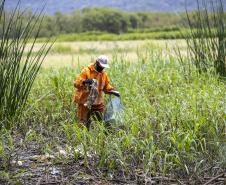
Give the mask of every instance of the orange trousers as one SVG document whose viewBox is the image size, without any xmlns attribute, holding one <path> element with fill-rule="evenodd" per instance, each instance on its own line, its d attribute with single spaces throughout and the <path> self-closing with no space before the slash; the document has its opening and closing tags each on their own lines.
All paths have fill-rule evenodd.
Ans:
<svg viewBox="0 0 226 185">
<path fill-rule="evenodd" d="M 77 111 L 77 115 L 80 123 L 81 123 L 88 128 L 89 128 L 91 121 L 91 117 L 94 116 L 96 117 L 98 121 L 104 120 L 103 119 L 103 114 L 105 110 L 105 108 L 104 104 L 97 105 L 93 105 L 91 109 L 90 111 L 86 106 L 85 106 L 82 104 L 78 104 Z"/>
</svg>

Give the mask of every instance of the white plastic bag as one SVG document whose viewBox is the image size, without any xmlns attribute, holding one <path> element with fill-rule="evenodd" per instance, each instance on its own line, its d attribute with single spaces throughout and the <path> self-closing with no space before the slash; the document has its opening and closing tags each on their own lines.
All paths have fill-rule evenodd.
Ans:
<svg viewBox="0 0 226 185">
<path fill-rule="evenodd" d="M 111 94 L 110 96 L 110 100 L 107 105 L 107 109 L 104 115 L 104 119 L 105 123 L 110 124 L 122 124 L 123 122 L 124 108 L 121 102 L 121 101 L 120 97 L 115 96 L 112 98 Z"/>
</svg>

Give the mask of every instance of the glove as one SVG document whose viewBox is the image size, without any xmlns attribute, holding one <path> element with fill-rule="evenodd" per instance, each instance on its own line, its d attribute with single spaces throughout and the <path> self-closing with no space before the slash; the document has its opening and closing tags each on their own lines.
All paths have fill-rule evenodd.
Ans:
<svg viewBox="0 0 226 185">
<path fill-rule="evenodd" d="M 90 78 L 86 80 L 85 80 L 82 82 L 84 86 L 85 84 L 92 85 L 94 82 L 94 80 Z"/>
<path fill-rule="evenodd" d="M 112 94 L 118 97 L 120 97 L 120 93 L 118 91 L 112 90 L 108 93 L 111 94 Z"/>
</svg>

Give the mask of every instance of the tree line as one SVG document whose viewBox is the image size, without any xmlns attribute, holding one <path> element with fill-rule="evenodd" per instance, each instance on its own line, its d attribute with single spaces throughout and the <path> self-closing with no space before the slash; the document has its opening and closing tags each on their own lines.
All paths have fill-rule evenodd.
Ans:
<svg viewBox="0 0 226 185">
<path fill-rule="evenodd" d="M 138 32 L 165 31 L 172 31 L 179 30 L 180 27 L 184 27 L 188 26 L 187 21 L 186 13 L 181 13 L 177 14 L 173 13 L 143 12 L 128 12 L 116 9 L 106 8 L 87 8 L 70 13 L 64 14 L 58 12 L 53 15 L 47 15 L 43 16 L 42 26 L 40 30 L 39 37 L 48 37 L 55 36 L 61 34 L 77 33 L 86 32 L 96 32 L 97 35 L 99 32 L 103 32 L 119 34 L 131 32 Z M 28 12 L 23 14 L 22 19 L 24 27 L 28 21 L 33 14 L 32 12 Z M 8 16 L 9 18 L 11 13 L 6 13 L 6 21 Z M 36 33 L 36 30 L 33 31 Z M 2 26 L 1 22 L 0 26 Z M 1 31 L 0 35 L 2 35 Z M 192 14 L 191 17 L 192 20 Z"/>
<path fill-rule="evenodd" d="M 182 26 L 185 18 L 186 18 L 184 14 L 180 14 L 178 15 L 170 13 L 162 13 L 140 12 L 127 12 L 115 9 L 107 8 L 86 8 L 71 13 L 65 14 L 58 12 L 53 15 L 47 15 L 43 16 L 43 20 L 41 28 L 39 35 L 41 37 L 48 37 L 57 35 L 62 34 L 72 33 L 91 32 L 93 31 L 98 32 L 105 32 L 119 34 L 128 32 L 132 30 L 151 29 L 169 29 Z M 31 12 L 27 12 L 29 13 L 24 13 L 22 18 L 25 26 L 28 19 L 34 14 Z M 6 20 L 8 15 L 11 13 L 6 13 Z M 2 26 L 1 22 L 0 26 Z"/>
<path fill-rule="evenodd" d="M 164 27 L 179 26 L 183 25 L 183 19 L 180 15 L 176 15 L 171 13 L 159 13 L 137 12 L 127 12 L 115 9 L 105 8 L 87 8 L 68 14 L 55 13 L 55 16 L 46 16 L 43 23 L 43 27 L 41 35 L 45 36 L 50 35 L 54 35 L 59 34 L 95 31 L 107 32 L 112 33 L 118 34 L 125 33 L 132 29 L 136 29 L 155 28 Z"/>
</svg>

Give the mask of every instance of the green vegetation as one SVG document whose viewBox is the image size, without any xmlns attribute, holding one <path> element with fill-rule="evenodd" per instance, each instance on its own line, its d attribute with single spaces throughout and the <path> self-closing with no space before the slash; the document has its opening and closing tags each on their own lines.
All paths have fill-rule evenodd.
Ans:
<svg viewBox="0 0 226 185">
<path fill-rule="evenodd" d="M 105 33 L 101 32 L 87 32 L 83 33 L 65 34 L 57 36 L 57 41 L 61 42 L 66 41 L 66 42 L 79 41 L 108 41 L 127 40 L 137 40 L 156 39 L 178 39 L 185 38 L 187 34 L 188 36 L 188 30 L 186 29 L 184 29 L 180 31 L 161 31 L 153 32 L 155 31 L 147 32 L 134 32 L 122 34 L 118 35 L 118 34 Z M 49 38 L 40 38 L 39 37 L 38 42 L 43 42 L 47 40 Z"/>
<path fill-rule="evenodd" d="M 85 8 L 85 9 L 76 11 L 69 14 L 65 14 L 57 13 L 52 16 L 44 16 L 43 19 L 42 27 L 40 28 L 39 37 L 46 38 L 57 36 L 62 40 L 76 41 L 79 40 L 83 41 L 92 40 L 134 40 L 143 39 L 168 39 L 183 38 L 187 36 L 187 32 L 186 30 L 189 26 L 186 13 L 175 14 L 171 13 L 135 12 L 127 12 L 115 9 L 105 8 Z M 23 12 L 21 18 L 24 25 L 29 19 L 32 15 L 32 13 Z M 195 21 L 195 12 L 189 12 L 190 21 L 193 22 Z M 221 17 L 226 19 L 226 15 L 224 12 Z M 10 17 L 10 12 L 6 13 L 6 17 Z M 194 28 L 198 28 L 198 24 L 194 24 Z M 181 31 L 185 34 L 180 34 Z M 214 15 L 209 14 L 210 17 Z M 0 22 L 0 29 L 2 26 Z M 34 27 L 34 33 L 36 31 Z"/>
<path fill-rule="evenodd" d="M 115 9 L 105 8 L 94 8 L 90 9 L 86 8 L 69 14 L 65 14 L 57 13 L 53 16 L 43 16 L 43 23 L 39 35 L 41 37 L 47 37 L 54 36 L 62 34 L 68 34 L 86 32 L 106 32 L 110 33 L 119 34 L 130 32 L 133 30 L 147 30 L 170 31 L 175 30 L 176 27 L 177 31 L 181 26 L 184 26 L 186 14 L 183 13 L 179 15 L 168 13 L 130 12 L 126 12 Z M 33 15 L 30 13 L 24 12 L 22 18 L 24 23 Z M 5 15 L 10 17 L 10 12 Z"/>
<path fill-rule="evenodd" d="M 170 48 L 169 54 L 149 43 L 136 48 L 136 56 L 132 59 L 125 58 L 126 52 L 135 49 L 131 42 L 129 47 L 115 47 L 110 64 L 111 68 L 107 71 L 110 77 L 112 85 L 120 92 L 125 109 L 125 113 L 122 123 L 116 123 L 106 127 L 104 122 L 93 121 L 89 131 L 85 128 L 80 128 L 76 116 L 76 108 L 72 100 L 74 90 L 73 81 L 81 71 L 85 64 L 80 62 L 79 57 L 77 64 L 62 68 L 39 68 L 42 60 L 46 55 L 45 45 L 39 50 L 33 46 L 27 51 L 25 47 L 30 38 L 29 33 L 34 29 L 23 30 L 22 22 L 9 21 L 8 29 L 4 30 L 0 50 L 0 76 L 1 83 L 0 116 L 1 120 L 0 137 L 0 184 L 51 184 L 56 183 L 85 184 L 112 184 L 146 184 L 150 183 L 161 184 L 209 184 L 214 183 L 223 184 L 225 180 L 226 161 L 225 82 L 223 64 L 225 64 L 225 28 L 222 9 L 217 9 L 215 20 L 216 25 L 211 26 L 207 25 L 205 11 L 198 12 L 197 22 L 192 22 L 197 19 L 194 13 L 194 20 L 189 23 L 191 34 L 187 39 L 187 57 L 179 47 L 179 55 L 175 56 Z M 66 35 L 59 36 L 58 41 L 73 40 L 84 38 L 91 40 L 118 37 L 125 37 L 121 40 L 134 39 L 138 36 L 150 37 L 162 33 L 183 35 L 175 26 L 162 32 L 158 32 L 154 29 L 139 29 L 134 33 L 133 29 L 127 29 L 128 33 L 119 35 L 99 32 Z M 99 54 L 97 45 L 84 48 L 67 43 L 56 42 L 51 53 L 59 56 L 73 52 Z M 100 42 L 103 51 L 110 52 L 110 45 L 104 45 Z M 123 31 L 122 27 L 123 18 L 121 23 L 116 21 L 119 30 Z M 14 118 L 18 110 L 21 115 L 20 119 L 9 119 Z M 14 28 L 18 29 L 17 35 L 10 32 Z M 111 12 L 118 18 L 118 11 Z M 16 14 L 15 20 L 19 20 L 20 14 Z M 187 29 L 182 29 L 182 33 L 187 34 Z M 209 62 L 216 64 L 208 68 Z M 212 33 L 216 33 L 214 39 Z M 105 102 L 109 98 L 105 96 Z M 82 10 L 88 12 L 91 10 Z"/>
<path fill-rule="evenodd" d="M 1 36 L 0 41 L 0 82 L 0 128 L 5 127 L 9 129 L 11 127 L 10 122 L 15 117 L 20 115 L 25 105 L 31 88 L 37 74 L 40 68 L 42 62 L 48 52 L 49 49 L 45 43 L 40 49 L 35 55 L 31 55 L 37 38 L 40 27 L 40 17 L 35 15 L 31 17 L 28 21 L 24 27 L 20 19 L 22 14 L 18 12 L 16 8 L 9 18 L 9 21 L 7 22 L 5 17 L 4 6 L 5 1 L 1 1 L 0 8 L 0 19 L 3 27 Z M 33 29 L 38 27 L 36 34 L 31 46 L 28 50 L 26 57 L 24 57 L 25 49 L 30 37 Z M 11 39 L 12 34 L 13 38 Z"/>
<path fill-rule="evenodd" d="M 72 102 L 73 90 L 72 82 L 81 70 L 82 66 L 75 68 L 43 69 L 39 75 L 32 90 L 24 117 L 18 125 L 23 134 L 22 141 L 24 147 L 31 142 L 36 145 L 40 153 L 54 155 L 58 153 L 60 148 L 64 148 L 67 156 L 55 156 L 56 164 L 63 163 L 83 163 L 87 169 L 97 169 L 94 176 L 100 176 L 109 180 L 120 178 L 124 181 L 148 181 L 147 177 L 165 177 L 165 182 L 169 182 L 166 178 L 188 182 L 199 183 L 204 181 L 204 176 L 211 176 L 215 174 L 214 170 L 205 171 L 205 169 L 217 167 L 220 173 L 226 165 L 225 152 L 225 137 L 224 133 L 225 107 L 225 83 L 219 80 L 218 76 L 207 73 L 203 74 L 198 74 L 193 66 L 191 69 L 191 73 L 185 78 L 182 66 L 178 65 L 177 61 L 172 57 L 166 59 L 161 56 L 161 52 L 153 47 L 150 47 L 138 52 L 139 61 L 133 62 L 128 62 L 116 54 L 111 63 L 111 68 L 108 72 L 113 84 L 121 93 L 126 112 L 125 119 L 122 125 L 112 125 L 112 130 L 107 130 L 103 123 L 95 123 L 90 132 L 77 127 L 77 122 L 75 116 L 76 111 Z M 3 148 L 7 146 L 6 140 L 2 140 Z M 25 160 L 21 155 L 18 160 Z M 24 167 L 25 172 L 31 170 Z M 9 155 L 6 150 L 3 155 Z M 19 175 L 22 180 L 24 177 Z"/>
<path fill-rule="evenodd" d="M 53 16 L 49 17 L 45 17 L 44 22 L 43 29 L 46 27 L 45 31 L 41 32 L 40 36 L 46 36 L 63 34 L 70 33 L 75 33 L 95 31 L 107 32 L 112 33 L 119 34 L 128 32 L 129 29 L 142 29 L 149 28 L 154 29 L 169 28 L 173 26 L 178 27 L 183 25 L 183 21 L 185 17 L 185 14 L 178 15 L 174 14 L 166 13 L 154 13 L 132 12 L 126 12 L 115 9 L 105 8 L 94 8 L 90 9 L 86 8 L 86 9 L 81 10 L 70 14 L 64 15 L 57 13 Z"/>
<path fill-rule="evenodd" d="M 225 32 L 226 26 L 226 20 L 224 14 L 223 4 L 222 0 L 217 1 L 209 6 L 209 5 L 206 1 L 202 0 L 199 4 L 199 8 L 197 12 L 194 13 L 192 17 L 187 13 L 190 31 L 190 35 L 187 40 L 188 50 L 189 55 L 191 62 L 192 60 L 200 73 L 212 70 L 213 69 L 217 73 L 223 77 L 226 77 L 226 30 Z M 212 11 L 211 13 L 207 10 L 211 9 Z"/>
</svg>

